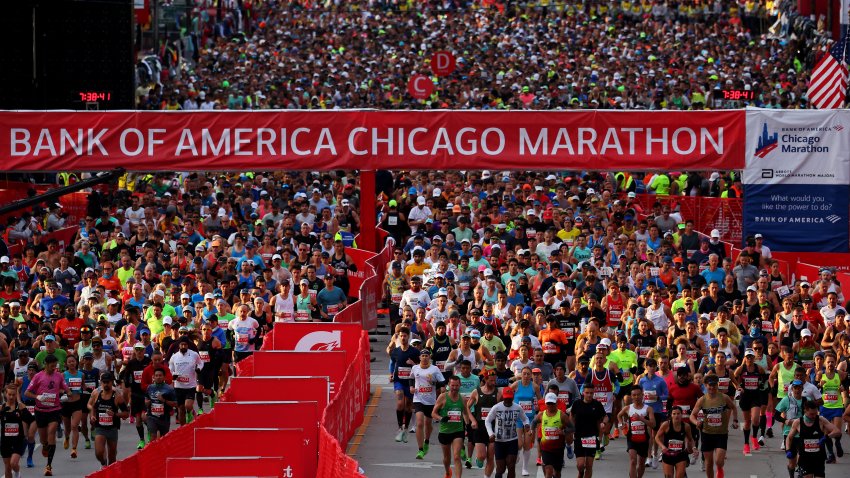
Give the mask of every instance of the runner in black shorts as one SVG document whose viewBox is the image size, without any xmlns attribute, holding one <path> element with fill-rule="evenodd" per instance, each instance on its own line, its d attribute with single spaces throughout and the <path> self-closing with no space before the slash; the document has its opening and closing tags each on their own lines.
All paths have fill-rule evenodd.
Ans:
<svg viewBox="0 0 850 478">
<path fill-rule="evenodd" d="M 694 442 L 691 432 L 691 425 L 683 421 L 682 407 L 674 406 L 671 411 L 671 419 L 661 423 L 655 437 L 655 441 L 662 454 L 663 471 L 665 477 L 674 478 L 684 478 L 689 460 L 689 455 L 694 446 Z"/>
<path fill-rule="evenodd" d="M 468 406 L 473 409 L 473 416 L 477 423 L 477 427 L 473 433 L 473 441 L 475 445 L 475 461 L 478 468 L 484 467 L 484 476 L 490 476 L 495 466 L 494 444 L 490 442 L 484 422 L 493 406 L 498 402 L 498 390 L 495 383 L 497 379 L 495 370 L 485 369 L 481 373 L 484 383 L 471 393 L 468 402 Z"/>
<path fill-rule="evenodd" d="M 19 476 L 20 470 L 20 460 L 26 447 L 27 442 L 25 432 L 26 425 L 34 419 L 23 403 L 19 402 L 17 392 L 17 386 L 9 383 L 4 390 L 5 403 L 0 414 L 0 430 L 2 430 L 2 439 L 0 439 L 0 455 L 4 462 L 6 476 Z"/>
<path fill-rule="evenodd" d="M 743 413 L 744 423 L 743 433 L 744 437 L 743 455 L 750 455 L 750 445 L 755 451 L 759 450 L 761 444 L 757 438 L 762 405 L 767 404 L 762 401 L 762 393 L 760 389 L 761 380 L 765 373 L 763 368 L 755 362 L 755 352 L 751 349 L 746 349 L 744 356 L 744 363 L 736 370 L 734 375 L 739 385 L 740 396 L 739 405 Z"/>
<path fill-rule="evenodd" d="M 570 419 L 575 430 L 575 448 L 576 464 L 579 476 L 591 476 L 593 469 L 593 461 L 599 445 L 601 431 L 607 425 L 608 417 L 601 403 L 593 398 L 594 388 L 591 381 L 586 381 L 582 387 L 582 399 L 574 402 L 571 410 Z"/>
</svg>

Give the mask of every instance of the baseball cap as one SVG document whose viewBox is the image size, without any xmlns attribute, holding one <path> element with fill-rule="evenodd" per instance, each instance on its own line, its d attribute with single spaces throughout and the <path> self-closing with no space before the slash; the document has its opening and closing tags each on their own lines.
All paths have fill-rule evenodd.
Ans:
<svg viewBox="0 0 850 478">
<path fill-rule="evenodd" d="M 791 383 L 792 386 L 803 386 L 803 382 L 800 380 L 793 380 Z"/>
<path fill-rule="evenodd" d="M 542 370 L 539 368 L 536 367 L 532 369 L 532 373 L 542 373 Z"/>
<path fill-rule="evenodd" d="M 545 403 L 557 403 L 558 399 L 556 394 L 549 392 L 551 393 L 547 393 L 544 399 Z"/>
<path fill-rule="evenodd" d="M 711 339 L 709 343 L 709 346 L 712 347 L 719 347 L 719 340 L 717 339 Z"/>
<path fill-rule="evenodd" d="M 755 353 L 753 349 L 746 349 L 744 355 L 747 356 L 755 356 Z"/>
<path fill-rule="evenodd" d="M 715 385 L 719 383 L 719 378 L 715 375 L 707 375 L 704 379 L 704 383 L 707 384 L 715 384 Z M 683 367 L 678 370 L 683 370 L 688 371 L 686 370 L 688 369 Z"/>
<path fill-rule="evenodd" d="M 144 349 L 145 347 L 144 343 L 138 342 L 134 345 L 134 349 Z"/>
<path fill-rule="evenodd" d="M 47 341 L 55 341 L 56 339 L 54 335 L 50 334 L 46 336 L 45 336 L 44 340 Z"/>
<path fill-rule="evenodd" d="M 720 232 L 718 229 L 714 229 L 710 232 L 710 236 L 713 238 L 720 238 L 721 236 Z"/>
<path fill-rule="evenodd" d="M 805 329 L 803 329 L 800 334 L 802 338 L 803 337 L 811 337 L 812 335 L 812 331 L 807 328 Z"/>
<path fill-rule="evenodd" d="M 611 345 L 611 340 L 607 337 L 600 340 L 599 345 L 610 347 Z"/>
<path fill-rule="evenodd" d="M 512 388 L 508 387 L 504 387 L 502 390 L 502 398 L 505 399 L 510 399 L 514 398 L 514 391 Z"/>
</svg>

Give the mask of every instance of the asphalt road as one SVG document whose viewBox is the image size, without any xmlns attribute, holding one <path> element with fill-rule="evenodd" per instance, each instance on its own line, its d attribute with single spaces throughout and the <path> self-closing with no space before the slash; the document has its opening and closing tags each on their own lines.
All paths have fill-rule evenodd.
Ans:
<svg viewBox="0 0 850 478">
<path fill-rule="evenodd" d="M 367 415 L 372 415 L 362 440 L 357 447 L 349 445 L 348 451 L 359 463 L 369 478 L 431 478 L 444 476 L 442 457 L 435 430 L 431 437 L 432 446 L 424 460 L 416 460 L 417 447 L 414 434 L 409 434 L 409 443 L 397 443 L 393 440 L 397 430 L 395 411 L 395 400 L 392 386 L 387 383 L 387 359 L 384 352 L 386 336 L 379 336 L 379 342 L 373 344 L 373 356 L 378 358 L 372 365 L 373 396 L 380 387 L 381 393 L 376 406 L 367 408 Z M 780 437 L 766 439 L 766 446 L 746 457 L 742 454 L 743 436 L 741 430 L 732 430 L 729 440 L 729 450 L 725 471 L 728 478 L 750 478 L 787 477 L 785 453 L 780 450 Z M 611 442 L 601 460 L 594 464 L 594 478 L 621 477 L 628 476 L 628 458 L 625 439 L 621 438 Z M 836 463 L 825 466 L 827 477 L 850 477 L 850 455 L 846 455 Z M 575 460 L 567 460 L 561 476 L 568 477 L 576 476 Z M 705 475 L 698 464 L 688 467 L 688 475 L 693 478 Z M 660 463 L 657 471 L 648 467 L 644 476 L 664 478 Z M 476 468 L 473 460 L 473 469 L 464 471 L 464 476 L 483 477 L 483 471 Z M 529 468 L 530 476 L 544 477 L 542 468 L 532 464 Z M 846 449 L 850 440 L 845 433 L 844 442 Z M 780 432 L 781 426 L 777 424 L 773 429 Z M 532 450 L 532 460 L 536 460 L 536 452 Z M 518 464 L 517 477 L 521 476 Z"/>
</svg>

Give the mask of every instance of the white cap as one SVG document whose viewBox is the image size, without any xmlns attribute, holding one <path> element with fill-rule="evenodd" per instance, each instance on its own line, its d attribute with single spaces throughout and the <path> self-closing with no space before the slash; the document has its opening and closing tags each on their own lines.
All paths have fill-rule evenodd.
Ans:
<svg viewBox="0 0 850 478">
<path fill-rule="evenodd" d="M 596 192 L 594 188 L 588 188 L 586 192 L 588 196 L 589 195 L 593 195 L 597 193 Z"/>
<path fill-rule="evenodd" d="M 204 299 L 215 299 L 215 295 L 212 293 L 207 293 L 204 295 Z"/>
<path fill-rule="evenodd" d="M 21 305 L 20 303 L 16 301 L 11 301 L 13 302 L 9 302 L 9 306 L 10 308 L 17 307 L 21 307 Z"/>
<path fill-rule="evenodd" d="M 181 293 L 181 299 L 185 298 L 189 298 L 190 300 L 191 296 L 187 293 L 183 293 L 182 295 Z"/>
<path fill-rule="evenodd" d="M 173 319 L 169 316 L 164 316 L 162 321 L 163 325 L 168 325 L 173 324 Z"/>
<path fill-rule="evenodd" d="M 282 261 L 282 256 L 279 254 L 275 254 L 272 256 L 272 260 L 274 260 L 281 259 Z"/>
<path fill-rule="evenodd" d="M 483 273 L 485 277 L 489 277 L 493 276 L 493 271 L 490 269 L 485 269 L 483 272 Z"/>
<path fill-rule="evenodd" d="M 0 263 L 10 263 L 10 260 L 8 256 L 4 256 L 0 257 Z"/>
<path fill-rule="evenodd" d="M 526 215 L 536 215 L 536 213 L 534 209 L 528 209 L 526 213 Z"/>
<path fill-rule="evenodd" d="M 629 192 L 627 195 L 627 197 L 632 199 L 637 197 L 635 192 Z"/>
<path fill-rule="evenodd" d="M 806 328 L 801 331 L 801 337 L 811 337 L 812 335 L 812 331 L 807 328 Z"/>
<path fill-rule="evenodd" d="M 544 402 L 548 404 L 549 403 L 557 403 L 558 399 L 557 395 L 551 392 L 545 395 Z"/>
<path fill-rule="evenodd" d="M 491 177 L 491 172 L 488 170 L 483 170 L 482 173 L 482 179 L 486 179 L 490 177 Z"/>
<path fill-rule="evenodd" d="M 709 179 L 710 181 L 714 181 L 719 179 L 720 178 L 720 174 L 717 172 L 712 172 Z"/>
<path fill-rule="evenodd" d="M 165 295 L 164 291 L 160 289 L 159 289 L 155 291 L 154 294 L 161 297 L 164 297 Z"/>
<path fill-rule="evenodd" d="M 557 282 L 555 285 L 555 289 L 558 290 L 566 290 L 566 287 L 564 283 L 562 282 Z"/>
<path fill-rule="evenodd" d="M 603 345 L 609 347 L 610 349 L 611 344 L 611 340 L 607 337 L 600 340 L 599 345 Z"/>
<path fill-rule="evenodd" d="M 446 288 L 440 288 L 436 294 L 437 297 L 443 296 L 447 296 L 448 295 L 447 290 Z"/>
<path fill-rule="evenodd" d="M 755 240 L 756 239 L 763 238 L 763 235 L 759 233 L 758 233 L 754 235 Z"/>
<path fill-rule="evenodd" d="M 720 238 L 721 236 L 720 232 L 718 229 L 714 229 L 710 232 L 710 236 L 713 238 Z"/>
<path fill-rule="evenodd" d="M 440 196 L 442 192 L 440 188 L 434 188 L 432 195 L 434 197 L 438 197 Z"/>
<path fill-rule="evenodd" d="M 552 181 L 557 180 L 557 177 L 555 175 L 549 174 L 545 179 L 548 181 Z"/>
<path fill-rule="evenodd" d="M 426 200 L 424 196 L 418 196 L 417 200 L 417 204 L 421 205 L 425 205 L 426 204 Z"/>
<path fill-rule="evenodd" d="M 219 217 L 226 216 L 226 210 L 223 208 L 219 208 L 217 214 Z"/>
<path fill-rule="evenodd" d="M 111 298 L 107 300 L 107 305 L 112 305 L 120 303 L 116 300 L 117 299 Z"/>
</svg>

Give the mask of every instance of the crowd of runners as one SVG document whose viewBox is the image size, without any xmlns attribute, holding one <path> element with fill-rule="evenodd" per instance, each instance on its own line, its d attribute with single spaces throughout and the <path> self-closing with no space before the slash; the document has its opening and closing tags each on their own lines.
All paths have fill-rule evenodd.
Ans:
<svg viewBox="0 0 850 478">
<path fill-rule="evenodd" d="M 519 175 L 486 171 L 479 173 L 448 173 L 444 184 L 433 178 L 420 184 L 415 173 L 395 182 L 402 190 L 386 203 L 380 223 L 393 237 L 394 256 L 385 272 L 384 289 L 394 332 L 386 348 L 396 400 L 397 442 L 408 443 L 408 431 L 415 431 L 416 459 L 427 456 L 435 425 L 447 476 L 460 477 L 465 468 L 481 468 L 487 478 L 534 474 L 533 449 L 547 477 L 561 476 L 566 460 L 573 460 L 580 478 L 592 476 L 595 461 L 606 455 L 611 440 L 626 439 L 630 478 L 643 476 L 646 468 L 663 468 L 664 477 L 684 477 L 689 465 L 698 466 L 708 478 L 723 477 L 727 453 L 786 453 L 788 476 L 822 477 L 844 454 L 841 438 L 850 420 L 850 319 L 845 296 L 831 269 L 824 266 L 817 277 L 785 277 L 761 234 L 749 237 L 742 254 L 730 258 L 717 230 L 697 232 L 690 219 L 659 203 L 650 210 L 640 210 L 625 175 Z M 729 436 L 730 428 L 743 430 L 743 440 Z"/>
</svg>

